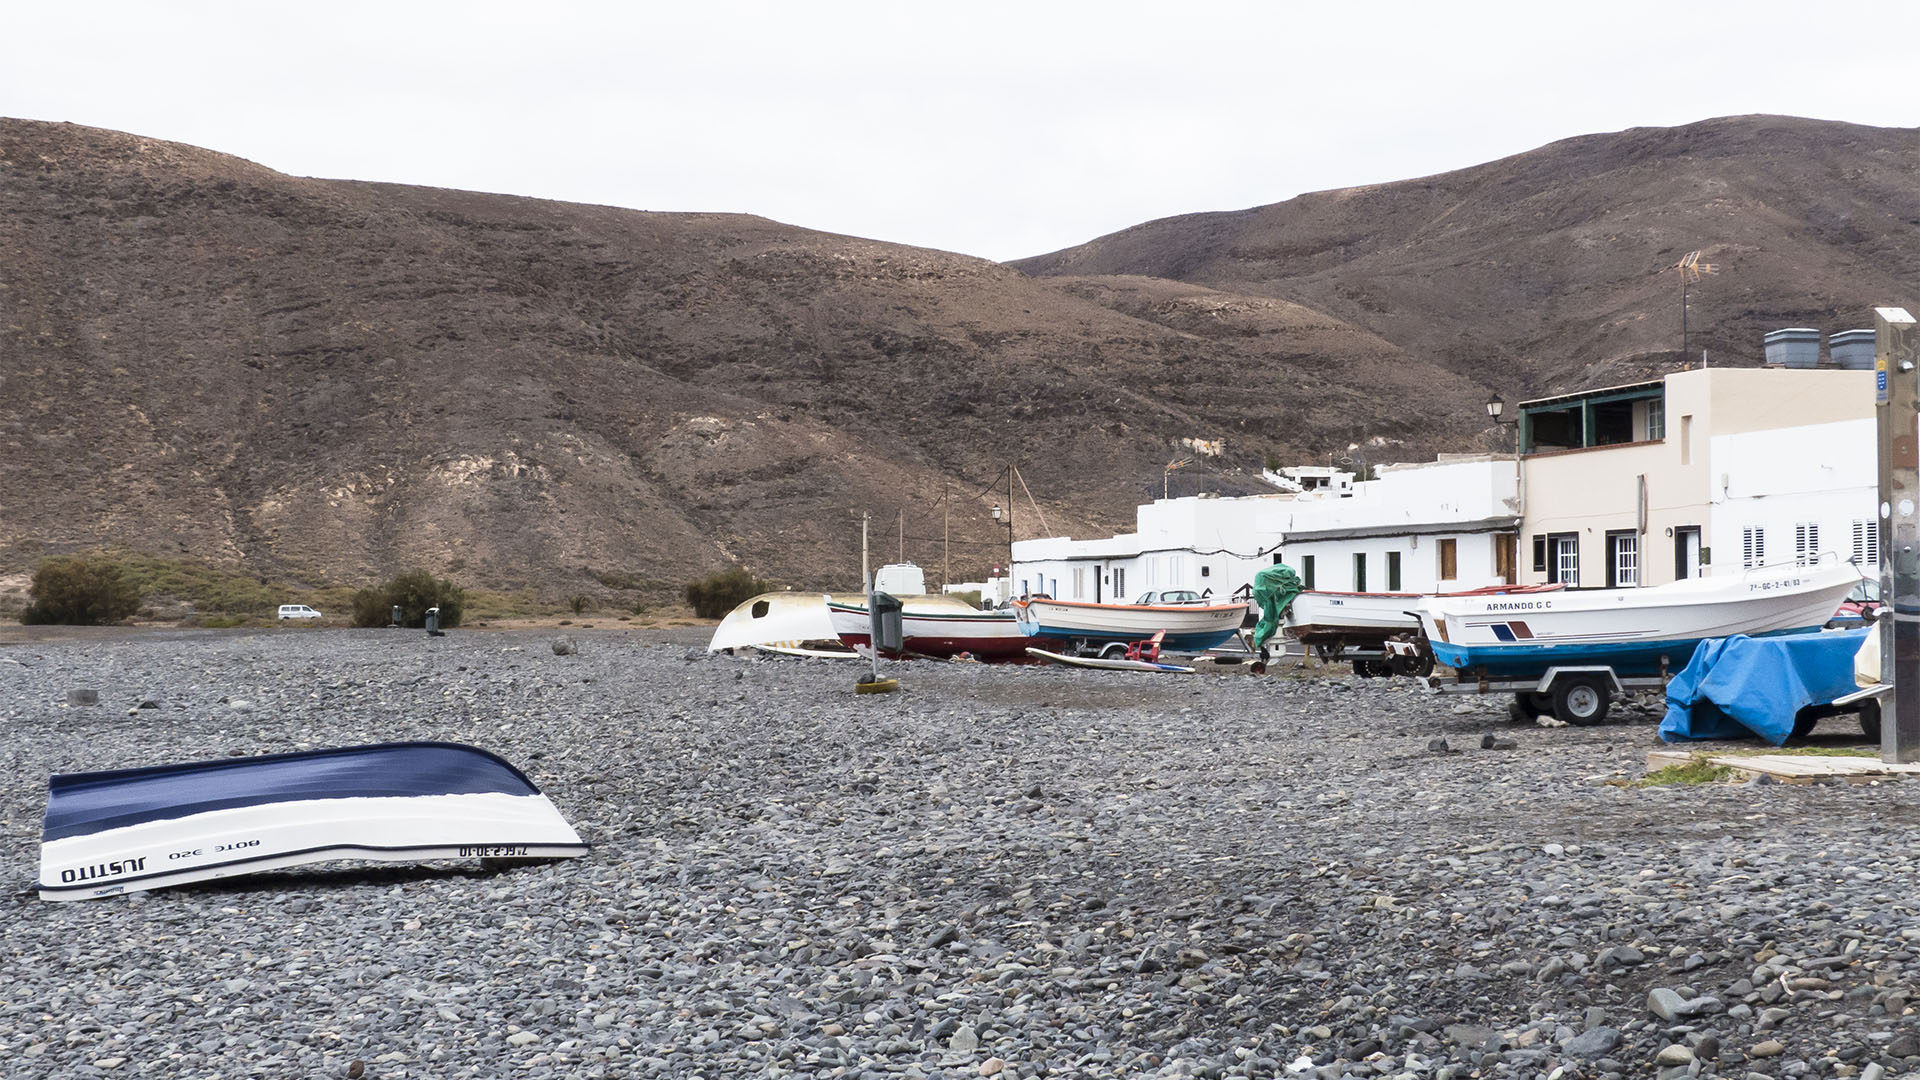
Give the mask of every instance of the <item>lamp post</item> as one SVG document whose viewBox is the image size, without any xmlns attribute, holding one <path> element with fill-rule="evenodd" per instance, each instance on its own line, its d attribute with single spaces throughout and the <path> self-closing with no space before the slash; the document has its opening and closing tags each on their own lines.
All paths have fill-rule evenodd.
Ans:
<svg viewBox="0 0 1920 1080">
<path fill-rule="evenodd" d="M 1484 404 L 1488 415 L 1497 426 L 1514 425 L 1513 459 L 1515 472 L 1515 483 L 1514 510 L 1516 518 L 1524 517 L 1524 474 L 1522 468 L 1519 423 L 1520 417 L 1504 419 L 1504 401 L 1498 393 L 1492 393 Z M 1519 585 L 1519 536 L 1517 530 L 1512 536 L 1514 549 L 1509 557 L 1508 584 Z"/>
</svg>

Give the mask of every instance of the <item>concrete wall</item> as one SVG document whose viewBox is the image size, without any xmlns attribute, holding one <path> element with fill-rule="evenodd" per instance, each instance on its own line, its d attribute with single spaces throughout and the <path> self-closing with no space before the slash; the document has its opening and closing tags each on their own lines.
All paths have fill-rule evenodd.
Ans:
<svg viewBox="0 0 1920 1080">
<path fill-rule="evenodd" d="M 1313 560 L 1313 589 L 1325 591 L 1355 591 L 1355 554 L 1366 554 L 1366 591 L 1438 592 L 1468 589 L 1507 583 L 1496 574 L 1494 533 L 1420 535 L 1349 540 L 1293 541 L 1285 546 L 1285 562 L 1304 575 L 1309 557 Z M 1450 539 L 1455 543 L 1455 578 L 1440 578 L 1441 541 Z M 1400 554 L 1401 581 L 1395 590 L 1388 577 L 1389 553 Z"/>
<path fill-rule="evenodd" d="M 1709 518 L 1717 541 L 1711 552 L 1713 573 L 1739 573 L 1743 568 L 1743 532 L 1748 529 L 1761 529 L 1766 563 L 1792 562 L 1796 556 L 1795 527 L 1806 522 L 1818 526 L 1818 553 L 1829 554 L 1844 562 L 1852 557 L 1853 526 L 1876 527 L 1877 481 L 1876 421 L 1854 420 L 1715 437 L 1711 442 L 1712 500 Z M 1876 561 L 1864 569 L 1877 574 Z"/>
</svg>

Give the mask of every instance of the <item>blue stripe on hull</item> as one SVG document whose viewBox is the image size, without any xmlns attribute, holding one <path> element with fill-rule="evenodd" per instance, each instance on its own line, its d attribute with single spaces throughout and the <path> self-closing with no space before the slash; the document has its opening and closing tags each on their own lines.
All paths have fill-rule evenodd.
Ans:
<svg viewBox="0 0 1920 1080">
<path fill-rule="evenodd" d="M 1032 632 L 1032 636 L 1058 639 L 1064 641 L 1084 641 L 1097 644 L 1116 643 L 1126 644 L 1151 638 L 1151 634 L 1101 631 L 1047 624 L 1042 623 Z M 1175 651 L 1200 652 L 1221 644 L 1235 636 L 1238 627 L 1229 627 L 1224 630 L 1177 633 L 1169 632 L 1162 642 L 1161 649 Z"/>
<path fill-rule="evenodd" d="M 487 751 L 459 744 L 423 741 L 372 745 L 99 772 L 51 776 L 42 842 L 223 809 L 303 800 L 485 793 L 539 795 L 538 789 L 514 766 Z"/>
<path fill-rule="evenodd" d="M 1557 645 L 1514 645 L 1502 644 L 1463 646 L 1434 640 L 1430 642 L 1437 662 L 1461 672 L 1477 672 L 1482 669 L 1491 678 L 1531 678 L 1541 676 L 1550 666 L 1608 665 L 1620 676 L 1659 675 L 1661 656 L 1667 657 L 1667 673 L 1675 673 L 1687 665 L 1701 639 L 1672 639 L 1652 642 L 1596 643 L 1573 642 Z M 1774 637 L 1818 632 L 1818 628 L 1809 627 L 1749 635 L 1755 637 Z"/>
</svg>

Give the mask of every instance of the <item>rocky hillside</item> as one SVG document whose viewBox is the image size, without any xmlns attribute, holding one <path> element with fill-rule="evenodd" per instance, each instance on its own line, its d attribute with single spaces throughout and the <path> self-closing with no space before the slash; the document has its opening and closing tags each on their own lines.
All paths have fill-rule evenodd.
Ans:
<svg viewBox="0 0 1920 1080">
<path fill-rule="evenodd" d="M 624 582 L 665 590 L 734 563 L 793 586 L 846 588 L 857 579 L 859 515 L 873 514 L 876 557 L 895 557 L 903 508 L 908 558 L 938 568 L 949 529 L 954 578 L 982 575 L 1006 539 L 986 514 L 1004 465 L 1017 461 L 1046 522 L 1018 494 L 1018 536 L 1124 529 L 1186 439 L 1225 440 L 1226 456 L 1172 473 L 1172 491 L 1249 491 L 1264 459 L 1315 460 L 1372 442 L 1374 460 L 1486 445 L 1483 399 L 1669 365 L 1677 342 L 1677 283 L 1660 269 L 1697 246 L 1722 268 L 1696 291 L 1695 320 L 1719 361 L 1753 353 L 1759 332 L 1780 325 L 1851 326 L 1916 279 L 1914 133 L 1754 118 L 1578 139 L 1459 174 L 1300 198 L 1274 207 L 1153 223 L 1018 266 L 809 231 L 749 216 L 651 213 L 454 191 L 289 177 L 212 151 L 82 127 L 0 119 L 0 557 L 0 573 L 28 568 L 42 554 L 108 544 L 205 560 L 296 583 L 356 583 L 412 566 L 552 597 Z"/>
<path fill-rule="evenodd" d="M 1762 333 L 1791 325 L 1837 330 L 1870 325 L 1873 305 L 1913 302 L 1920 271 L 1920 132 L 1770 116 L 1749 116 L 1575 138 L 1478 167 L 1409 181 L 1309 194 L 1273 206 L 1162 219 L 1014 265 L 1036 275 L 1149 275 L 1305 304 L 1475 381 L 1521 396 L 1622 381 L 1671 370 L 1680 361 L 1680 284 L 1671 267 L 1692 249 L 1716 269 L 1688 292 L 1690 354 L 1707 347 L 1713 363 L 1758 364 Z"/>
</svg>

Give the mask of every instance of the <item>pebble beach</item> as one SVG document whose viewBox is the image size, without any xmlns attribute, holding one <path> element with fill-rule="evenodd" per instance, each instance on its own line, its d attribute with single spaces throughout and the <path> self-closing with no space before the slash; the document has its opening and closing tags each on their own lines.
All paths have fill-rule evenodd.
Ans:
<svg viewBox="0 0 1920 1080">
<path fill-rule="evenodd" d="M 27 1077 L 1391 1077 L 1395 1079 L 1920 1076 L 1920 784 L 1728 783 L 1638 787 L 1659 715 L 1629 708 L 1590 729 L 1512 723 L 1503 698 L 1443 697 L 1409 680 L 1360 680 L 1340 668 L 1184 676 L 931 662 L 886 665 L 900 693 L 855 695 L 859 663 L 707 654 L 706 631 L 574 631 L 564 655 L 551 631 L 171 630 L 0 645 L 2 979 L 0 1074 Z M 582 858 L 527 866 L 331 863 L 105 899 L 49 904 L 34 894 L 48 775 L 418 738 L 468 743 L 500 754 L 530 776 L 594 849 Z M 1836 718 L 1815 737 L 1842 746 L 1859 731 Z M 98 705 L 68 705 L 74 689 L 96 690 Z"/>
</svg>

